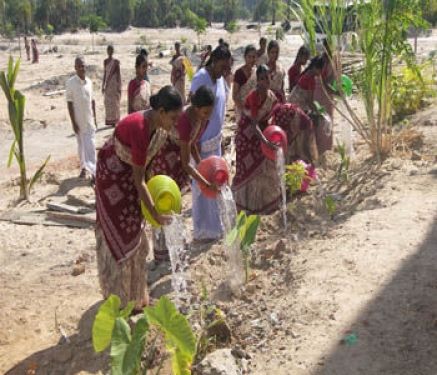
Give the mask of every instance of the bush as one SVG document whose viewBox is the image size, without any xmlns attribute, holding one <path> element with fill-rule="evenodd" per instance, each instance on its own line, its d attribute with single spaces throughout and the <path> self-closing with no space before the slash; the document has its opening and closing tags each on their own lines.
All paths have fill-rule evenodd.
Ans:
<svg viewBox="0 0 437 375">
<path fill-rule="evenodd" d="M 392 84 L 393 90 L 393 113 L 399 118 L 416 113 L 425 104 L 425 100 L 435 95 L 432 87 L 433 83 L 430 77 L 431 71 L 429 64 L 424 64 L 415 68 L 404 68 L 399 73 L 394 75 Z"/>
</svg>

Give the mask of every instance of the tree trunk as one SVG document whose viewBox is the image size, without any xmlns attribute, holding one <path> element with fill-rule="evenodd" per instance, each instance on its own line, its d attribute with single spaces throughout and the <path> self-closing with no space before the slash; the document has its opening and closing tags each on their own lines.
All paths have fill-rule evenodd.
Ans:
<svg viewBox="0 0 437 375">
<path fill-rule="evenodd" d="M 276 23 L 276 7 L 275 0 L 272 0 L 272 25 L 273 27 Z"/>
</svg>

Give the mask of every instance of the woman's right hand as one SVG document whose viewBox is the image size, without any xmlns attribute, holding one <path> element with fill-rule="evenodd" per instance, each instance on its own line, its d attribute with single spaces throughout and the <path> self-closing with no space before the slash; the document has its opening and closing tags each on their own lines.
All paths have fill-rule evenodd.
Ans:
<svg viewBox="0 0 437 375">
<path fill-rule="evenodd" d="M 212 182 L 209 182 L 207 186 L 210 189 L 216 192 L 219 192 L 220 190 L 220 186 L 219 186 L 216 184 Z"/>
<path fill-rule="evenodd" d="M 172 220 L 172 215 L 165 215 L 156 213 L 156 214 L 153 215 L 153 217 L 159 224 L 163 226 L 171 224 Z"/>
</svg>

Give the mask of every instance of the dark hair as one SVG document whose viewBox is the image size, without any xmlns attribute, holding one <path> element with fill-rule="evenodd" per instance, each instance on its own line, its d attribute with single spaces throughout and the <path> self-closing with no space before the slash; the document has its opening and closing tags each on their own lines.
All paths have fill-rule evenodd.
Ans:
<svg viewBox="0 0 437 375">
<path fill-rule="evenodd" d="M 182 101 L 181 97 L 179 93 L 173 86 L 168 85 L 161 88 L 158 93 L 151 96 L 150 101 L 151 108 L 155 110 L 162 109 L 167 112 L 178 110 L 182 108 Z"/>
<path fill-rule="evenodd" d="M 138 54 L 140 55 L 137 55 L 135 65 L 136 69 L 137 68 L 147 61 L 145 56 L 142 54 Z"/>
<path fill-rule="evenodd" d="M 311 54 L 309 49 L 305 46 L 301 46 L 298 51 L 297 53 L 296 60 L 301 56 L 310 56 Z"/>
<path fill-rule="evenodd" d="M 149 55 L 149 51 L 148 53 L 147 49 L 143 48 L 141 48 L 140 53 L 140 55 L 142 55 L 146 57 Z"/>
<path fill-rule="evenodd" d="M 174 46 L 177 47 L 181 47 L 181 43 L 177 41 L 178 42 L 175 42 Z"/>
<path fill-rule="evenodd" d="M 267 39 L 265 37 L 261 37 L 259 41 L 259 45 L 260 44 L 263 42 L 267 42 Z"/>
<path fill-rule="evenodd" d="M 302 75 L 306 73 L 308 71 L 315 68 L 320 70 L 323 69 L 324 65 L 324 61 L 322 57 L 321 56 L 317 56 L 313 58 L 308 66 L 304 71 L 302 74 Z"/>
<path fill-rule="evenodd" d="M 222 38 L 220 38 L 218 42 L 219 46 L 220 45 L 224 44 L 224 39 Z"/>
<path fill-rule="evenodd" d="M 323 41 L 324 53 L 328 54 L 330 57 L 332 53 L 331 48 L 330 46 L 327 38 L 326 37 Z"/>
<path fill-rule="evenodd" d="M 195 92 L 192 96 L 191 99 L 192 104 L 196 107 L 205 107 L 214 106 L 215 96 L 212 90 L 206 86 L 202 84 Z"/>
<path fill-rule="evenodd" d="M 256 70 L 256 76 L 258 80 L 260 76 L 264 74 L 268 74 L 270 70 L 268 66 L 264 64 L 260 65 L 259 65 Z"/>
<path fill-rule="evenodd" d="M 206 49 L 209 51 L 212 51 L 212 45 L 207 45 Z"/>
<path fill-rule="evenodd" d="M 275 40 L 271 40 L 268 45 L 267 50 L 269 52 L 274 48 L 278 48 L 279 50 L 280 46 L 279 48 L 279 43 Z"/>
<path fill-rule="evenodd" d="M 207 63 L 206 62 L 206 66 L 208 66 L 212 64 L 212 62 L 214 62 L 222 60 L 227 60 L 231 59 L 232 56 L 229 50 L 229 49 L 224 46 L 218 46 L 213 50 Z"/>
<path fill-rule="evenodd" d="M 112 45 L 108 45 L 107 48 L 107 50 L 111 50 L 114 51 L 114 46 Z"/>
<path fill-rule="evenodd" d="M 247 45 L 244 51 L 244 57 L 246 57 L 249 53 L 254 52 L 256 52 L 256 47 L 252 44 L 248 45 Z"/>
</svg>

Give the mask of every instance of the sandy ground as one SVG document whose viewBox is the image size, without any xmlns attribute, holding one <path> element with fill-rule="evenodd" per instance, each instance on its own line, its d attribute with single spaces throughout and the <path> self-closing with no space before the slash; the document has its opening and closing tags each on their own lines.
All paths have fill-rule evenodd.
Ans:
<svg viewBox="0 0 437 375">
<path fill-rule="evenodd" d="M 350 184 L 346 187 L 335 182 L 333 170 L 338 162 L 333 155 L 328 172 L 322 175 L 323 185 L 314 187 L 309 195 L 296 200 L 289 212 L 290 229 L 285 233 L 280 229 L 278 216 L 265 217 L 254 250 L 253 279 L 242 296 L 231 300 L 223 299 L 220 292 L 227 265 L 223 247 L 219 244 L 209 249 L 193 247 L 191 261 L 192 292 L 196 301 L 202 282 L 226 314 L 234 336 L 233 345 L 239 345 L 251 356 L 248 374 L 299 374 L 433 375 L 437 373 L 435 349 L 437 342 L 437 217 L 437 165 L 437 104 L 410 119 L 425 136 L 425 144 L 419 151 L 423 159 L 414 161 L 405 155 L 387 160 L 381 170 L 366 168 L 366 151 L 361 147 L 352 170 Z M 90 327 L 100 300 L 94 251 L 95 241 L 92 229 L 74 229 L 65 227 L 25 226 L 0 221 L 0 307 L 0 373 L 21 374 L 36 368 L 36 374 L 97 374 L 107 372 L 107 356 L 94 354 L 90 340 Z M 34 171 L 49 153 L 52 158 L 45 177 L 33 192 L 31 203 L 24 205 L 24 209 L 44 209 L 49 196 L 64 197 L 68 194 L 87 199 L 93 198 L 93 190 L 77 181 L 76 143 L 68 120 L 64 95 L 45 97 L 44 92 L 63 89 L 65 81 L 71 74 L 75 54 L 86 54 L 90 77 L 94 80 L 99 124 L 104 122 L 103 100 L 99 90 L 106 43 L 113 43 L 122 65 L 123 89 L 134 74 L 135 46 L 139 44 L 170 46 L 174 39 L 187 38 L 187 43 L 194 43 L 197 36 L 190 30 L 145 30 L 133 29 L 121 34 L 97 34 L 95 52 L 91 54 L 91 39 L 88 33 L 56 36 L 52 44 L 58 46 L 58 54 L 42 54 L 38 66 L 23 62 L 17 85 L 27 96 L 26 121 L 26 149 L 29 170 Z M 0 210 L 15 207 L 18 190 L 15 182 L 17 167 L 4 168 L 0 177 Z M 12 136 L 8 126 L 4 98 L 0 95 L 0 160 L 6 161 Z M 155 69 L 151 76 L 154 88 L 169 82 L 169 60 L 154 57 Z M 323 189 L 339 196 L 338 212 L 332 221 L 324 211 L 318 195 Z M 288 66 L 301 42 L 298 36 L 288 36 L 282 48 L 284 66 Z M 231 41 L 236 47 L 258 40 L 258 31 L 244 30 L 232 36 Z M 168 277 L 153 281 L 152 295 L 156 297 L 170 289 Z M 435 48 L 435 31 L 433 38 L 419 39 L 419 52 L 425 54 Z M 203 43 L 213 43 L 225 33 L 214 27 L 203 39 Z M 76 262 L 85 264 L 85 273 L 75 277 L 72 272 Z M 111 133 L 111 129 L 102 128 L 98 133 L 98 145 Z M 186 196 L 185 215 L 189 216 L 190 197 Z M 126 112 L 126 91 L 123 91 L 122 113 Z M 7 54 L 1 53 L 0 66 L 5 66 Z"/>
</svg>

